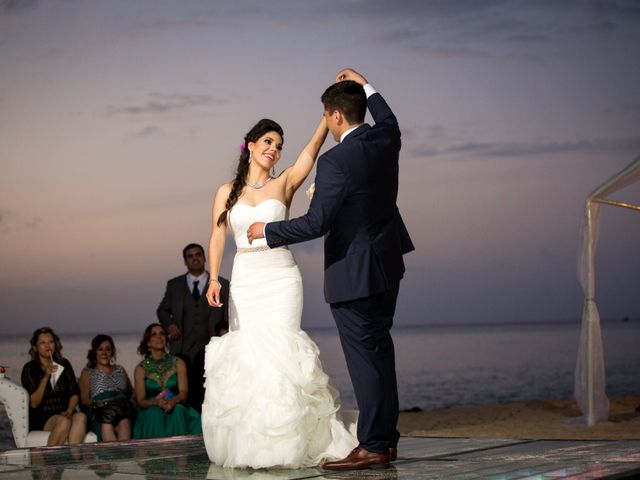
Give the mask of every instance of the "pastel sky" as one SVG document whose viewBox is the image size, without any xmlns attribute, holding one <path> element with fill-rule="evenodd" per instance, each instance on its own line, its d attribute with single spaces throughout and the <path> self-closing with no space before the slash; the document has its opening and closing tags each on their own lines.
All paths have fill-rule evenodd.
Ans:
<svg viewBox="0 0 640 480">
<path fill-rule="evenodd" d="M 579 320 L 583 298 L 575 274 L 579 229 L 586 195 L 640 154 L 640 3 L 630 0 L 416 0 L 288 1 L 102 0 L 0 0 L 0 313 L 2 333 L 29 332 L 44 324 L 65 332 L 140 331 L 153 320 L 167 279 L 185 272 L 180 249 L 191 241 L 207 244 L 210 227 L 210 203 L 217 186 L 231 179 L 244 133 L 261 117 L 272 117 L 285 128 L 285 147 L 281 167 L 290 164 L 307 140 L 322 112 L 319 97 L 342 67 L 351 66 L 364 74 L 395 110 L 403 133 L 399 204 L 417 249 L 407 257 L 396 321 L 398 325 L 561 320 Z M 597 299 L 604 318 L 640 317 L 640 214 L 603 206 L 597 266 Z M 305 281 L 304 327 L 332 327 L 333 322 L 322 295 L 322 240 L 293 248 Z M 304 214 L 309 202 L 301 190 L 294 200 L 292 215 Z M 619 200 L 639 201 L 640 189 L 636 185 L 614 195 Z M 229 277 L 232 253 L 227 252 L 221 272 Z"/>
</svg>

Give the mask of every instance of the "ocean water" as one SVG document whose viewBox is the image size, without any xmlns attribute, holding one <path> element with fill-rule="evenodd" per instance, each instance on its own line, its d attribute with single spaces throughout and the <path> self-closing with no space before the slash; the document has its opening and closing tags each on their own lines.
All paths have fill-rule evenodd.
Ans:
<svg viewBox="0 0 640 480">
<path fill-rule="evenodd" d="M 427 326 L 407 328 L 394 328 L 393 334 L 396 351 L 396 364 L 401 409 L 418 408 L 426 410 L 473 404 L 530 401 L 572 397 L 574 371 L 581 325 L 577 323 L 561 323 L 460 326 Z M 612 395 L 640 395 L 640 321 L 623 322 L 602 322 L 607 381 L 607 394 Z M 340 391 L 342 404 L 350 409 L 356 406 L 348 374 L 336 331 L 332 329 L 307 331 L 320 348 L 322 362 L 334 385 Z M 10 366 L 6 376 L 20 384 L 21 367 L 28 361 L 28 336 L 3 336 L 0 340 L 0 364 Z M 92 335 L 61 335 L 64 356 L 69 359 L 77 376 L 86 362 L 86 355 Z M 140 358 L 135 352 L 140 339 L 139 334 L 124 333 L 112 335 L 116 344 L 118 360 L 133 379 L 133 370 Z M 7 429 L 4 412 L 0 412 L 0 437 Z"/>
</svg>

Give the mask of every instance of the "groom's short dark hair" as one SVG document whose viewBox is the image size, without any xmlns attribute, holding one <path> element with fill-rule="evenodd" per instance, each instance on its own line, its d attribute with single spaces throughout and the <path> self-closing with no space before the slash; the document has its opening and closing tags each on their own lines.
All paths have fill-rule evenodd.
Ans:
<svg viewBox="0 0 640 480">
<path fill-rule="evenodd" d="M 336 110 L 340 111 L 350 124 L 355 124 L 364 122 L 367 105 L 367 99 L 363 87 L 355 81 L 347 80 L 332 85 L 324 92 L 321 98 L 325 110 L 331 113 Z"/>
</svg>

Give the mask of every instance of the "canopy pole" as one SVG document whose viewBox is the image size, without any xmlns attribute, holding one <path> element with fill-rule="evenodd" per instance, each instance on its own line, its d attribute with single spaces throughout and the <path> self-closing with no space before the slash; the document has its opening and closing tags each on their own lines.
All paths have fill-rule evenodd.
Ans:
<svg viewBox="0 0 640 480">
<path fill-rule="evenodd" d="M 578 268 L 578 278 L 585 294 L 579 352 L 574 381 L 574 394 L 588 426 L 593 426 L 600 420 L 606 419 L 608 415 L 609 403 L 605 393 L 604 374 L 604 356 L 600 326 L 600 319 L 595 297 L 595 258 L 597 237 L 599 205 L 604 204 L 640 211 L 640 206 L 606 199 L 610 194 L 640 180 L 640 156 L 638 156 L 629 165 L 594 190 L 586 199 L 586 209 L 581 231 L 580 260 Z"/>
<path fill-rule="evenodd" d="M 640 206 L 629 204 L 622 202 L 608 200 L 601 198 L 593 198 L 592 201 L 593 201 L 604 204 L 622 207 L 625 208 L 634 209 L 632 210 L 640 211 Z"/>
<path fill-rule="evenodd" d="M 593 333 L 593 324 L 588 313 L 592 305 L 588 304 L 595 301 L 595 290 L 594 273 L 592 270 L 593 261 L 588 261 L 588 278 L 585 302 L 585 310 L 584 314 L 587 318 L 587 392 L 588 400 L 587 425 L 592 426 L 596 425 L 594 385 Z M 591 202 L 589 199 L 586 203 L 587 230 L 588 234 L 587 245 L 587 258 L 593 259 L 593 223 L 592 215 Z"/>
</svg>

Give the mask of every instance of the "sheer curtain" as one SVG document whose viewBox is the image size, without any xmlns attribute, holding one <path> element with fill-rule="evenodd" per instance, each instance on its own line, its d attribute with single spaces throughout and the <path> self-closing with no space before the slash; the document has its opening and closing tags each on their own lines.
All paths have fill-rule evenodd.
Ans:
<svg viewBox="0 0 640 480">
<path fill-rule="evenodd" d="M 605 392 L 605 378 L 604 357 L 599 314 L 595 298 L 595 257 L 598 233 L 598 221 L 600 205 L 606 204 L 640 211 L 640 206 L 607 199 L 610 194 L 640 180 L 640 155 L 628 166 L 599 187 L 587 197 L 584 217 L 581 228 L 578 261 L 578 279 L 582 287 L 585 297 L 583 308 L 580 341 L 574 381 L 574 396 L 583 415 L 582 420 L 591 427 L 599 421 L 608 419 L 609 402 Z"/>
</svg>

